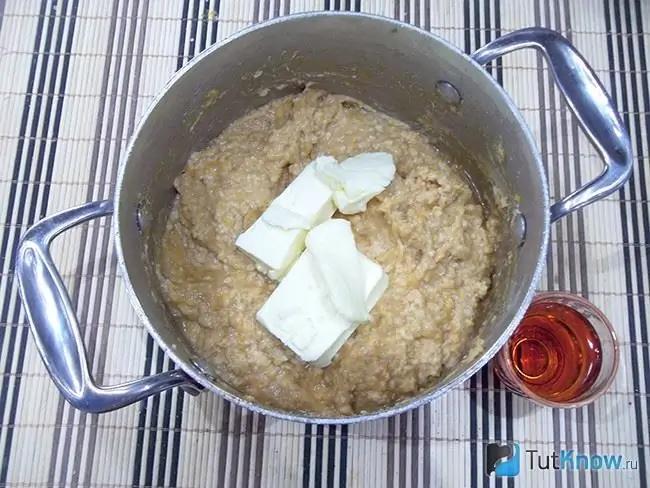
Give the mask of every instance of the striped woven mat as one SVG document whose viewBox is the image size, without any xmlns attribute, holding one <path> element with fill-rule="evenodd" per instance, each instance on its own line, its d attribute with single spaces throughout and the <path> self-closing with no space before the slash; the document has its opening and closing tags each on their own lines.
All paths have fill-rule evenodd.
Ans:
<svg viewBox="0 0 650 488">
<path fill-rule="evenodd" d="M 650 210 L 648 205 L 649 107 L 650 2 L 642 0 L 183 0 L 0 0 L 0 371 L 0 487 L 101 487 L 136 486 L 230 487 L 515 487 L 638 487 L 647 485 L 650 456 L 650 357 L 648 339 Z M 543 288 L 580 292 L 604 310 L 615 325 L 622 344 L 622 363 L 612 389 L 594 405 L 569 412 L 538 407 L 501 389 L 487 370 L 442 398 L 422 408 L 391 419 L 358 425 L 325 427 L 289 423 L 252 414 L 207 393 L 194 398 L 175 390 L 108 415 L 81 415 L 62 400 L 38 357 L 18 299 L 13 267 L 19 236 L 38 218 L 83 202 L 111 197 L 119 160 L 136 121 L 169 77 L 203 49 L 246 26 L 279 15 L 321 9 L 372 12 L 410 22 L 439 35 L 469 52 L 504 33 L 526 26 L 541 25 L 562 31 L 584 54 L 613 95 L 631 133 L 637 163 L 632 181 L 621 191 L 554 226 Z M 97 221 L 62 235 L 53 249 L 81 321 L 95 374 L 105 383 L 117 383 L 173 367 L 144 331 L 130 306 L 116 264 L 108 222 Z M 543 62 L 534 53 L 522 52 L 506 56 L 495 75 L 513 97 L 536 136 L 547 166 L 554 199 L 598 173 L 602 164 L 566 110 Z M 521 454 L 520 475 L 506 480 L 484 475 L 484 445 L 501 439 L 518 442 Z M 589 455 L 622 456 L 624 469 L 602 468 L 589 470 L 554 469 L 551 455 L 564 449 Z"/>
</svg>

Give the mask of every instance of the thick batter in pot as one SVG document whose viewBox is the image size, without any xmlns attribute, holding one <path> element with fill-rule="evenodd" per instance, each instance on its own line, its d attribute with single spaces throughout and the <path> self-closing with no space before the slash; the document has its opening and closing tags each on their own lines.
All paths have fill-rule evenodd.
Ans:
<svg viewBox="0 0 650 488">
<path fill-rule="evenodd" d="M 449 159 L 408 126 L 351 99 L 308 89 L 300 94 L 273 102 L 232 123 L 208 148 L 192 156 L 176 183 L 178 194 L 155 260 L 164 298 L 196 351 L 209 360 L 225 382 L 264 405 L 291 411 L 298 410 L 331 415 L 372 411 L 413 395 L 431 385 L 466 354 L 476 333 L 477 309 L 490 288 L 497 232 L 496 219 L 486 218 L 486 210 L 477 203 L 471 189 Z M 253 261 L 235 248 L 235 239 L 257 219 L 272 200 L 316 155 L 327 154 L 341 160 L 359 153 L 383 151 L 393 154 L 398 172 L 389 188 L 370 202 L 367 211 L 350 217 L 359 249 L 382 266 L 389 276 L 389 288 L 372 312 L 372 322 L 360 326 L 327 369 L 319 369 L 305 364 L 257 322 L 254 316 L 276 285 L 256 270 Z"/>
</svg>

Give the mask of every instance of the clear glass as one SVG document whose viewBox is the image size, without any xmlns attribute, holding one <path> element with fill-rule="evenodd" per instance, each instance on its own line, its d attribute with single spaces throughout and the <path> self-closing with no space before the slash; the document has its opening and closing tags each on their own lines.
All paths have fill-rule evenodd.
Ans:
<svg viewBox="0 0 650 488">
<path fill-rule="evenodd" d="M 593 402 L 608 390 L 615 376 L 619 361 L 619 347 L 615 332 L 610 322 L 597 307 L 582 297 L 564 292 L 543 292 L 536 295 L 531 304 L 548 303 L 565 305 L 580 313 L 590 324 L 597 334 L 601 347 L 601 363 L 600 370 L 592 386 L 575 399 L 569 402 L 557 402 L 542 397 L 530 390 L 517 374 L 509 352 L 511 345 L 510 341 L 498 352 L 492 362 L 493 370 L 495 374 L 508 389 L 540 405 L 558 408 L 573 408 L 580 407 Z"/>
</svg>

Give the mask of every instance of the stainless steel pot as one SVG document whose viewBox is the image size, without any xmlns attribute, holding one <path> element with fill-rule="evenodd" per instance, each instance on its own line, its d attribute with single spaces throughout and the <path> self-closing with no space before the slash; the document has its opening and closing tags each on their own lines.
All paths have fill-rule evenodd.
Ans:
<svg viewBox="0 0 650 488">
<path fill-rule="evenodd" d="M 132 138 L 119 172 L 115 200 L 88 203 L 41 220 L 23 236 L 16 267 L 20 292 L 34 338 L 43 361 L 62 395 L 74 406 L 89 413 L 114 410 L 173 387 L 183 387 L 195 394 L 205 388 L 249 409 L 290 420 L 326 423 L 347 423 L 393 415 L 428 402 L 467 380 L 501 348 L 525 312 L 544 266 L 550 223 L 613 192 L 628 179 L 632 165 L 631 145 L 626 130 L 609 96 L 581 55 L 559 33 L 541 28 L 524 29 L 505 35 L 469 56 L 436 36 L 400 22 L 363 14 L 339 13 L 310 13 L 277 19 L 249 28 L 202 53 L 174 76 L 146 113 Z M 465 167 L 488 204 L 494 187 L 512 197 L 520 195 L 519 214 L 504 227 L 501 270 L 496 277 L 495 289 L 479 330 L 486 347 L 481 357 L 468 357 L 436 385 L 419 396 L 377 412 L 347 417 L 320 417 L 274 410 L 250 401 L 224 383 L 193 352 L 175 326 L 158 294 L 148 250 L 173 198 L 172 184 L 192 152 L 201 149 L 231 122 L 248 111 L 310 82 L 329 91 L 351 95 L 426 132 L 438 143 L 464 155 Z M 59 234 L 77 224 L 112 213 L 119 266 L 134 308 L 154 339 L 180 368 L 118 386 L 100 387 L 92 379 L 76 315 L 49 251 L 50 242 Z M 524 121 L 509 96 L 481 66 L 502 55 L 529 46 L 545 55 L 557 84 L 584 131 L 605 161 L 604 173 L 559 202 L 550 205 L 542 158 Z"/>
</svg>

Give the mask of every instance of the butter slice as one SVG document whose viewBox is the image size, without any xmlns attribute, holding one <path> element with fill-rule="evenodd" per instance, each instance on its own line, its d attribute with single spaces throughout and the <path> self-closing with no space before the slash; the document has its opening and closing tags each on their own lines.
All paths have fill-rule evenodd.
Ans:
<svg viewBox="0 0 650 488">
<path fill-rule="evenodd" d="M 315 168 L 317 176 L 334 191 L 333 200 L 340 212 L 347 215 L 359 213 L 366 210 L 368 201 L 383 191 L 393 181 L 396 169 L 392 155 L 384 152 L 377 152 L 373 153 L 362 153 L 347 159 L 338 164 L 332 158 L 315 161 Z"/>
<path fill-rule="evenodd" d="M 366 322 L 370 317 L 365 298 L 364 281 L 364 274 L 361 268 L 361 262 L 355 241 L 350 222 L 342 219 L 331 219 L 315 227 L 306 236 L 306 248 L 312 254 L 319 276 L 326 288 L 336 310 L 348 320 L 354 322 Z"/>
<path fill-rule="evenodd" d="M 335 210 L 332 200 L 333 191 L 317 176 L 315 168 L 317 164 L 329 165 L 337 162 L 334 158 L 327 156 L 320 156 L 306 166 L 303 170 L 271 204 L 261 217 L 268 223 L 274 226 L 289 229 L 299 228 L 309 229 L 330 218 Z"/>
<path fill-rule="evenodd" d="M 348 320 L 338 313 L 331 302 L 327 288 L 319 277 L 314 258 L 309 251 L 305 251 L 299 258 L 256 315 L 257 320 L 303 360 L 319 367 L 327 367 L 340 348 L 351 335 L 359 324 Z M 371 309 L 387 288 L 388 279 L 379 265 L 357 251 L 359 255 L 365 290 L 366 300 Z"/>
<path fill-rule="evenodd" d="M 335 311 L 327 296 L 327 292 L 314 275 L 312 256 L 305 251 L 295 263 L 258 312 L 256 318 L 261 324 L 301 358 L 310 363 L 318 360 L 327 350 L 351 325 Z"/>
<path fill-rule="evenodd" d="M 304 248 L 305 239 L 308 229 L 330 218 L 335 210 L 332 200 L 333 191 L 316 176 L 314 161 L 305 168 L 271 204 L 258 220 L 236 239 L 236 246 L 254 259 L 258 270 L 275 280 L 280 280 L 298 257 Z M 329 157 L 323 155 L 320 159 L 327 163 Z"/>
<path fill-rule="evenodd" d="M 274 280 L 281 280 L 303 249 L 307 231 L 302 229 L 285 229 L 271 225 L 260 218 L 247 230 L 236 239 L 236 246 L 242 250 L 254 260 L 257 270 Z"/>
<path fill-rule="evenodd" d="M 388 278 L 386 274 L 378 264 L 359 252 L 360 257 L 365 278 L 365 295 L 368 311 L 371 311 L 387 289 L 388 285 Z M 361 323 L 355 323 L 340 335 L 337 339 L 321 356 L 313 365 L 319 367 L 325 367 L 329 365 L 339 350 L 351 336 Z"/>
</svg>

